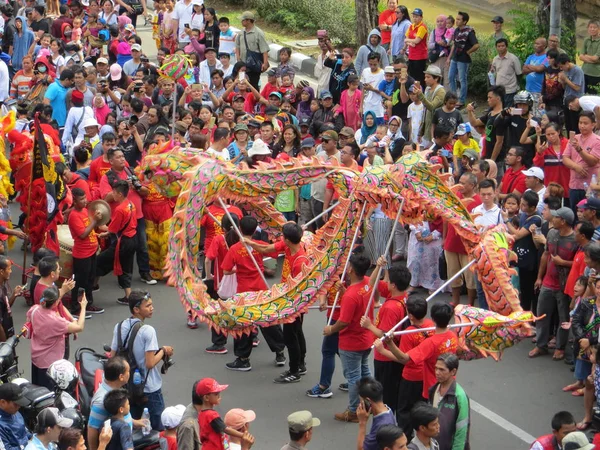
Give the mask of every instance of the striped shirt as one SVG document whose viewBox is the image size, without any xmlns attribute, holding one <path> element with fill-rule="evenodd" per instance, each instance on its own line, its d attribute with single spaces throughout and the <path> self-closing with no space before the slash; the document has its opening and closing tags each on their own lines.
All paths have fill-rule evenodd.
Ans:
<svg viewBox="0 0 600 450">
<path fill-rule="evenodd" d="M 10 97 L 12 98 L 19 99 L 25 97 L 30 90 L 30 82 L 33 77 L 33 73 L 30 77 L 25 75 L 21 69 L 15 75 L 11 84 L 10 91 Z"/>
<path fill-rule="evenodd" d="M 104 422 L 111 417 L 105 409 L 104 406 L 104 399 L 107 393 L 113 390 L 104 380 L 94 395 L 91 404 L 90 414 L 88 424 L 89 427 L 99 430 L 104 426 Z M 131 414 L 129 413 L 124 417 L 124 421 L 133 428 L 133 420 Z"/>
</svg>

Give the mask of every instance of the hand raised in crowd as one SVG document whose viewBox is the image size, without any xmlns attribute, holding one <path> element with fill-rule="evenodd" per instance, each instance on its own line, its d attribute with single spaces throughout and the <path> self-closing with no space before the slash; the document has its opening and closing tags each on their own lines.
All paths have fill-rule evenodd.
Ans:
<svg viewBox="0 0 600 450">
<path fill-rule="evenodd" d="M 75 280 L 72 278 L 68 278 L 70 279 L 65 280 L 62 285 L 59 291 L 61 297 L 65 295 L 68 292 L 72 290 L 75 286 Z"/>
<path fill-rule="evenodd" d="M 25 286 L 19 285 L 17 285 L 13 290 L 13 296 L 16 297 L 17 297 L 23 294 Z"/>
<path fill-rule="evenodd" d="M 364 425 L 368 422 L 371 411 L 371 408 L 366 408 L 364 400 L 361 399 L 357 408 L 356 412 L 358 419 L 359 423 Z"/>
<path fill-rule="evenodd" d="M 84 312 L 88 304 L 88 301 L 86 296 L 85 293 L 84 293 L 80 302 L 80 304 L 81 308 Z"/>
<path fill-rule="evenodd" d="M 474 104 L 472 103 L 468 103 L 470 104 L 467 104 L 466 108 L 467 112 L 474 112 L 475 110 Z"/>
<path fill-rule="evenodd" d="M 241 447 L 242 450 L 248 450 L 254 445 L 255 439 L 253 435 L 246 431 L 243 436 L 242 438 Z"/>
<path fill-rule="evenodd" d="M 111 427 L 103 427 L 99 437 L 99 445 L 98 450 L 105 449 L 107 445 L 108 445 L 111 439 L 113 434 L 112 429 Z"/>
</svg>

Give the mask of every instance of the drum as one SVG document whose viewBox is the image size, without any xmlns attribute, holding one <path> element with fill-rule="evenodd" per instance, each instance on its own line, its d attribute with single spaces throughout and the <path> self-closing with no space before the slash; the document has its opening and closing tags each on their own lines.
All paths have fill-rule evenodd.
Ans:
<svg viewBox="0 0 600 450">
<path fill-rule="evenodd" d="M 72 250 L 74 242 L 70 231 L 68 225 L 58 225 L 58 237 L 60 250 L 59 263 L 62 269 L 60 275 L 63 278 L 70 278 L 73 274 L 73 263 Z"/>
</svg>

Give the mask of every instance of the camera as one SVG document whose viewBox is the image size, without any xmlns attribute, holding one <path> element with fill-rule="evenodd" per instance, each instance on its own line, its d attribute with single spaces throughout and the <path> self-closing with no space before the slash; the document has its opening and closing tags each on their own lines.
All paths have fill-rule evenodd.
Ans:
<svg viewBox="0 0 600 450">
<path fill-rule="evenodd" d="M 143 187 L 140 181 L 136 176 L 132 174 L 133 175 L 128 176 L 128 180 L 131 181 L 132 184 L 135 190 L 138 191 Z"/>
<path fill-rule="evenodd" d="M 136 125 L 137 124 L 139 120 L 137 116 L 133 115 L 129 117 L 128 123 L 128 127 L 132 127 Z"/>
<path fill-rule="evenodd" d="M 163 364 L 160 371 L 161 371 L 161 374 L 166 374 L 169 368 L 173 366 L 174 364 L 175 363 L 173 359 L 165 354 L 165 356 L 163 358 Z"/>
</svg>

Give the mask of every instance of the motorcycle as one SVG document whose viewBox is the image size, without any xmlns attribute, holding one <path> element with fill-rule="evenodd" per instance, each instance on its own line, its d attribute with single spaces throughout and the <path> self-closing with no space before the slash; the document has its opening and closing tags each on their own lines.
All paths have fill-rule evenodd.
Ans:
<svg viewBox="0 0 600 450">
<path fill-rule="evenodd" d="M 82 347 L 77 350 L 75 354 L 75 366 L 79 375 L 76 390 L 75 388 L 76 399 L 80 406 L 82 412 L 88 417 L 91 406 L 91 401 L 94 394 L 103 380 L 104 364 L 107 359 L 106 354 L 100 354 L 90 348 Z M 133 436 L 134 450 L 153 450 L 161 448 L 159 435 L 158 431 L 152 430 L 148 435 L 144 435 L 141 429 L 134 429 Z"/>
</svg>

